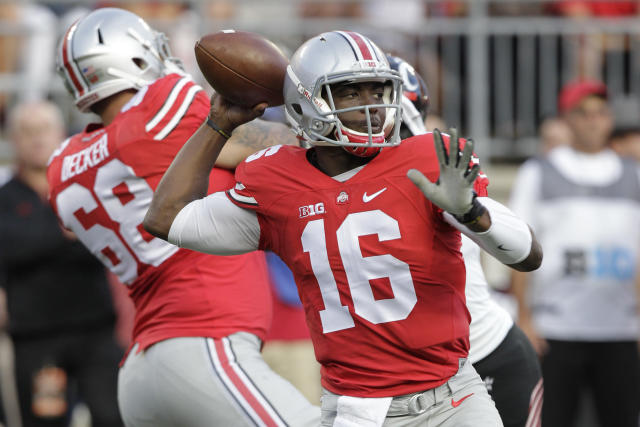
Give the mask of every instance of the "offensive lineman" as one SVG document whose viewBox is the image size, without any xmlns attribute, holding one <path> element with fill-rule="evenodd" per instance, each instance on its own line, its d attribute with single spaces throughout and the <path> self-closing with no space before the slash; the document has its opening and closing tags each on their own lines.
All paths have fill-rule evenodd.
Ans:
<svg viewBox="0 0 640 427">
<path fill-rule="evenodd" d="M 94 11 L 69 27 L 58 50 L 58 68 L 80 111 L 97 113 L 103 122 L 87 126 L 85 131 L 66 140 L 52 157 L 48 171 L 51 204 L 61 220 L 128 288 L 136 309 L 132 345 L 119 372 L 118 401 L 125 424 L 132 427 L 235 425 L 310 426 L 319 424 L 319 410 L 304 399 L 295 388 L 271 371 L 260 356 L 260 347 L 271 318 L 270 298 L 263 252 L 254 252 L 239 256 L 217 257 L 181 249 L 151 236 L 142 229 L 142 221 L 157 183 L 181 146 L 206 118 L 210 106 L 206 95 L 178 65 L 170 55 L 164 35 L 153 31 L 139 16 L 120 9 L 106 8 Z M 264 140 L 293 138 L 283 125 L 253 123 L 236 133 L 234 139 Z M 215 168 L 205 177 L 215 191 L 233 184 L 232 173 Z"/>
<path fill-rule="evenodd" d="M 308 41 L 292 56 L 284 88 L 286 111 L 299 134 L 314 146 L 310 150 L 278 145 L 250 156 L 236 171 L 236 185 L 228 191 L 201 198 L 207 182 L 202 177 L 213 165 L 225 141 L 224 133 L 262 112 L 264 103 L 250 109 L 231 104 L 214 94 L 209 118 L 184 146 L 159 184 L 144 222 L 145 229 L 178 245 L 213 253 L 238 253 L 266 247 L 277 253 L 293 271 L 305 309 L 317 357 L 322 366 L 323 401 L 322 425 L 346 423 L 384 425 L 498 426 L 502 423 L 481 379 L 467 360 L 469 315 L 464 302 L 464 272 L 458 227 L 504 263 L 528 272 L 540 266 L 542 252 L 526 224 L 501 205 L 486 196 L 486 178 L 478 178 L 477 160 L 471 162 L 472 142 L 467 142 L 460 153 L 457 136 L 451 138 L 456 155 L 447 155 L 448 140 L 438 132 L 399 143 L 400 76 L 390 69 L 384 54 L 368 39 L 354 32 L 327 32 Z"/>
</svg>

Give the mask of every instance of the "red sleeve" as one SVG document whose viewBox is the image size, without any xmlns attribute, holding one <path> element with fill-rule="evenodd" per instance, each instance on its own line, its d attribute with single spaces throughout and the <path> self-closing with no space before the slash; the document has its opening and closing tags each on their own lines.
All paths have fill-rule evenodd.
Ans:
<svg viewBox="0 0 640 427">
<path fill-rule="evenodd" d="M 260 207 L 257 200 L 254 195 L 256 189 L 253 184 L 253 180 L 256 180 L 255 175 L 246 173 L 247 163 L 243 162 L 235 169 L 235 179 L 236 181 L 234 186 L 226 191 L 227 196 L 232 202 L 240 207 L 257 211 Z"/>
<path fill-rule="evenodd" d="M 138 92 L 126 111 L 118 116 L 114 126 L 110 126 L 117 134 L 112 138 L 119 151 L 118 157 L 134 169 L 136 175 L 145 178 L 151 187 L 155 189 L 163 175 L 181 148 L 207 117 L 209 106 L 208 97 L 200 86 L 196 85 L 190 77 L 173 74 L 162 78 Z"/>
<path fill-rule="evenodd" d="M 208 98 L 202 88 L 193 81 L 189 75 L 172 74 L 158 80 L 149 87 L 145 98 L 144 105 L 141 109 L 142 119 L 145 123 L 144 130 L 154 141 L 161 141 L 172 139 L 186 141 L 202 122 L 206 118 L 209 108 Z"/>
<path fill-rule="evenodd" d="M 271 233 L 271 229 L 268 221 L 263 214 L 264 206 L 268 203 L 264 200 L 261 200 L 262 204 L 258 202 L 258 194 L 262 197 L 269 196 L 264 191 L 260 191 L 260 183 L 269 182 L 269 178 L 267 178 L 259 164 L 248 164 L 246 161 L 239 164 L 235 171 L 235 185 L 226 191 L 227 197 L 236 205 L 242 208 L 253 210 L 257 213 L 257 218 L 260 225 L 260 234 L 259 249 L 264 250 L 270 249 Z M 246 169 L 250 169 L 249 173 Z"/>
<path fill-rule="evenodd" d="M 247 157 L 236 169 L 235 174 L 236 182 L 235 186 L 227 191 L 227 195 L 232 202 L 241 207 L 258 211 L 266 209 L 271 202 L 280 195 L 285 184 L 282 180 L 282 174 L 278 172 L 278 165 L 291 159 L 290 146 L 276 145 L 259 151 Z"/>
<path fill-rule="evenodd" d="M 294 161 L 291 150 L 295 150 L 288 146 L 277 145 L 266 148 L 251 155 L 235 169 L 235 185 L 226 191 L 227 197 L 237 206 L 255 211 L 260 225 L 261 234 L 259 248 L 263 250 L 271 249 L 278 236 L 277 214 L 273 213 L 278 207 L 278 200 L 286 195 L 289 190 L 288 169 L 283 168 L 282 165 Z"/>
<path fill-rule="evenodd" d="M 225 169 L 217 168 L 213 168 L 209 177 L 209 181 L 208 194 L 210 194 L 221 191 L 225 191 L 234 185 L 234 176 L 233 172 Z"/>
<path fill-rule="evenodd" d="M 480 169 L 480 172 L 474 183 L 474 190 L 478 196 L 483 197 L 488 197 L 488 192 L 487 188 L 489 184 L 489 180 L 487 176 Z"/>
</svg>

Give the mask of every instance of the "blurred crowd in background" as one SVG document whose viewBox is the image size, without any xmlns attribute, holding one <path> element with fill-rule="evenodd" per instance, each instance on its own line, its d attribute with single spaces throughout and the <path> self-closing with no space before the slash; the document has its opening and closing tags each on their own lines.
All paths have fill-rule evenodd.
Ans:
<svg viewBox="0 0 640 427">
<path fill-rule="evenodd" d="M 9 181 L 18 168 L 30 169 L 38 197 L 17 207 L 0 193 L 0 205 L 27 218 L 34 211 L 45 210 L 46 189 L 37 173 L 46 167 L 45 159 L 66 136 L 81 130 L 92 118 L 77 112 L 55 71 L 55 50 L 65 28 L 92 8 L 114 6 L 129 9 L 168 35 L 175 56 L 182 60 L 187 70 L 210 91 L 196 65 L 192 46 L 204 34 L 227 28 L 263 33 L 288 53 L 309 37 L 326 30 L 351 29 L 367 35 L 388 52 L 408 60 L 427 81 L 430 101 L 427 129 L 457 126 L 464 136 L 474 136 L 484 169 L 488 171 L 496 200 L 508 200 L 517 168 L 527 158 L 546 155 L 558 146 L 572 146 L 577 138 L 586 138 L 573 111 L 585 97 L 594 95 L 606 101 L 606 110 L 580 112 L 584 125 L 600 136 L 595 153 L 612 148 L 621 155 L 640 161 L 640 1 L 518 0 L 231 0 L 147 1 L 10 1 L 0 1 L 0 184 Z M 90 308 L 82 298 L 52 298 L 59 290 L 43 293 L 34 281 L 32 296 L 40 293 L 37 305 L 6 309 L 6 295 L 0 292 L 0 325 L 7 332 L 0 341 L 0 394 L 3 398 L 4 423 L 20 426 L 10 402 L 17 394 L 6 374 L 13 369 L 11 341 L 18 342 L 16 357 L 27 336 L 38 337 L 37 346 L 56 346 L 46 341 L 70 330 L 86 333 L 88 324 L 95 324 L 104 339 L 104 328 L 116 331 L 117 340 L 90 341 L 117 362 L 119 351 L 127 345 L 132 311 L 123 286 L 103 278 L 94 282 L 103 301 Z M 275 322 L 274 345 L 265 347 L 265 358 L 298 385 L 313 403 L 319 402 L 319 378 L 297 296 L 276 266 L 274 270 L 274 300 L 285 314 Z M 0 277 L 0 286 L 4 286 L 9 262 L 18 262 L 23 270 L 48 269 L 63 258 L 51 260 L 50 256 L 73 256 L 61 230 L 48 239 L 37 228 L 30 251 L 17 261 L 8 256 L 16 251 L 16 241 L 7 240 L 9 223 L 0 224 Z M 32 381 L 54 389 L 66 386 L 69 373 L 52 366 Z M 487 259 L 489 282 L 504 294 L 509 294 L 511 277 Z M 589 81 L 597 86 L 578 86 L 567 105 L 558 104 L 558 95 L 568 82 Z M 65 413 L 69 408 L 54 397 L 36 409 L 45 413 Z M 518 319 L 518 301 L 503 294 L 501 300 Z M 68 321 L 53 326 L 56 312 L 70 314 Z M 635 278 L 638 263 L 634 258 L 627 266 Z M 80 364 L 69 362 L 74 375 L 80 375 Z M 23 319 L 39 318 L 43 325 L 29 324 Z M 29 229 L 28 222 L 11 226 Z M 90 317 L 73 316 L 74 310 Z M 542 354 L 545 344 L 535 343 Z M 76 261 L 86 265 L 80 253 Z M 284 361 L 285 354 L 297 362 Z M 47 239 L 51 246 L 37 244 Z M 83 387 L 91 389 L 91 379 Z"/>
<path fill-rule="evenodd" d="M 226 28 L 260 32 L 290 52 L 308 38 L 323 31 L 347 27 L 369 36 L 385 50 L 407 60 L 424 76 L 430 91 L 430 114 L 459 127 L 462 132 L 483 141 L 478 150 L 485 160 L 519 162 L 537 152 L 538 129 L 542 121 L 557 114 L 556 97 L 561 86 L 572 79 L 585 77 L 603 80 L 609 88 L 612 104 L 621 121 L 631 122 L 640 112 L 640 30 L 638 1 L 514 0 L 444 1 L 440 0 L 294 0 L 260 1 L 253 0 L 177 1 L 5 1 L 0 3 L 0 124 L 5 123 L 8 108 L 20 100 L 49 98 L 62 107 L 71 132 L 82 128 L 88 119 L 74 111 L 54 70 L 54 48 L 68 25 L 91 8 L 116 5 L 133 11 L 167 34 L 175 54 L 183 61 L 187 70 L 202 81 L 193 53 L 194 42 L 204 34 Z M 0 142 L 0 162 L 11 156 L 8 144 Z M 0 141 L 6 141 L 5 131 L 0 133 Z"/>
</svg>

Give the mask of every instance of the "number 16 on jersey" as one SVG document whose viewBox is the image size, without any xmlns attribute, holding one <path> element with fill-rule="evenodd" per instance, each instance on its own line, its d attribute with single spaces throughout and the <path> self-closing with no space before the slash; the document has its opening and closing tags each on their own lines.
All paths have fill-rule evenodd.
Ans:
<svg viewBox="0 0 640 427">
<path fill-rule="evenodd" d="M 408 264 L 389 254 L 385 254 L 363 257 L 358 238 L 367 235 L 377 235 L 380 242 L 402 238 L 397 220 L 379 210 L 372 210 L 349 214 L 337 229 L 336 234 L 340 256 L 346 275 L 348 288 L 356 315 L 374 324 L 386 323 L 406 319 L 416 304 L 417 300 L 414 284 Z M 323 219 L 308 221 L 302 233 L 301 240 L 304 252 L 309 253 L 312 269 L 319 286 L 325 309 L 319 312 L 324 334 L 354 327 L 355 323 L 348 306 L 342 304 L 334 273 L 330 264 Z M 375 300 L 370 281 L 379 278 L 388 278 L 393 294 L 392 298 Z"/>
</svg>

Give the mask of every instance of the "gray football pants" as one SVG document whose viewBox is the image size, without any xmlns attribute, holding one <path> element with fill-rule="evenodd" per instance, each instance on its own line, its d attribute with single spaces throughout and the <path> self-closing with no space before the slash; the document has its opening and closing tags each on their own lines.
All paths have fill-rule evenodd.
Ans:
<svg viewBox="0 0 640 427">
<path fill-rule="evenodd" d="M 503 425 L 494 403 L 487 391 L 486 386 L 471 364 L 461 359 L 459 371 L 446 383 L 436 388 L 421 392 L 394 397 L 388 411 L 383 425 L 393 427 L 499 427 Z M 331 426 L 336 418 L 337 401 L 340 396 L 323 389 L 322 404 L 322 426 Z"/>
<path fill-rule="evenodd" d="M 320 421 L 320 409 L 311 404 L 290 384 L 271 370 L 260 355 L 260 340 L 253 334 L 240 332 L 221 339 L 197 337 L 174 338 L 156 343 L 145 351 L 137 353 L 137 345 L 132 349 L 119 373 L 118 384 L 118 402 L 126 427 L 193 427 L 232 426 L 318 426 Z"/>
</svg>

